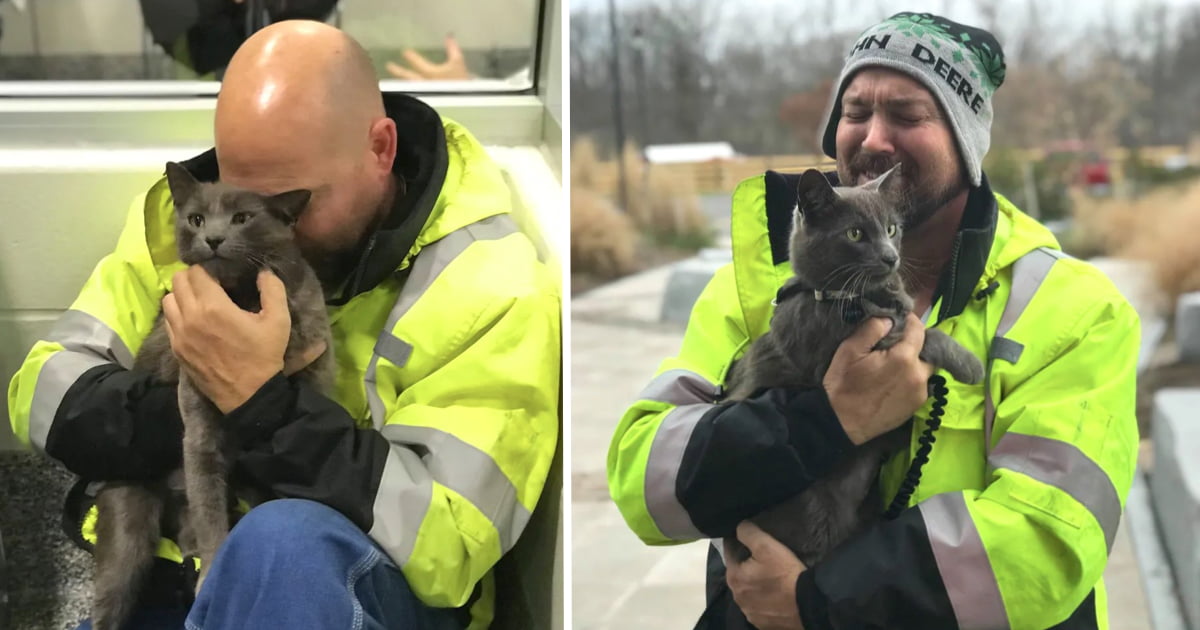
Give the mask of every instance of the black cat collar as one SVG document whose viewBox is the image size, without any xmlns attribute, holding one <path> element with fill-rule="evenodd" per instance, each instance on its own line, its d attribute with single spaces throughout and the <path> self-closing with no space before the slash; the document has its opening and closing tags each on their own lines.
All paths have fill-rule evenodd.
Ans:
<svg viewBox="0 0 1200 630">
<path fill-rule="evenodd" d="M 813 289 L 797 282 L 786 284 L 780 288 L 772 304 L 776 306 L 788 299 L 803 293 L 811 293 L 816 301 L 834 303 L 841 314 L 844 322 L 855 325 L 866 317 L 861 302 L 862 295 L 842 290 L 821 290 Z"/>
<path fill-rule="evenodd" d="M 857 294 L 849 291 L 839 290 L 819 290 L 808 287 L 800 283 L 790 283 L 781 287 L 772 303 L 775 307 L 780 303 L 797 295 L 803 293 L 811 293 L 816 301 L 842 301 L 857 300 L 862 297 L 861 294 Z"/>
</svg>

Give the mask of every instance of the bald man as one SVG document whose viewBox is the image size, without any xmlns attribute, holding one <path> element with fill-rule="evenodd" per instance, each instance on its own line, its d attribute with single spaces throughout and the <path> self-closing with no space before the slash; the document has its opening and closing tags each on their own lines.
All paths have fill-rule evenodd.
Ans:
<svg viewBox="0 0 1200 630">
<path fill-rule="evenodd" d="M 334 348 L 310 348 L 309 359 L 332 350 L 338 369 L 336 389 L 328 397 L 286 377 L 283 361 L 287 309 L 280 281 L 267 270 L 260 274 L 261 313 L 241 312 L 202 269 L 178 263 L 173 240 L 173 205 L 164 179 L 134 202 L 115 251 L 101 260 L 76 301 L 46 338 L 33 348 L 9 389 L 9 410 L 18 435 L 81 477 L 65 508 L 85 549 L 95 541 L 94 481 L 157 479 L 180 464 L 181 425 L 174 388 L 132 368 L 132 359 L 162 307 L 172 333 L 172 346 L 185 371 L 222 412 L 234 450 L 234 480 L 281 497 L 253 508 L 234 526 L 193 602 L 196 563 L 166 538 L 132 626 L 205 628 L 485 628 L 495 612 L 493 568 L 520 536 L 541 493 L 557 443 L 560 355 L 558 284 L 508 217 L 510 196 L 499 171 L 470 133 L 412 97 L 380 94 L 368 57 L 354 41 L 331 27 L 311 22 L 283 22 L 258 32 L 232 59 L 216 105 L 214 149 L 183 163 L 199 180 L 217 180 L 268 194 L 301 188 L 312 191 L 312 201 L 295 228 L 298 241 L 323 282 L 334 332 Z"/>
</svg>

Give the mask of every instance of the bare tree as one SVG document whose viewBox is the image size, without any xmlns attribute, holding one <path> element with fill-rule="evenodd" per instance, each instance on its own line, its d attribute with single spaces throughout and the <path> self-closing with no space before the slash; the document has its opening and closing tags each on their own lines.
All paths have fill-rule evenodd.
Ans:
<svg viewBox="0 0 1200 630">
<path fill-rule="evenodd" d="M 649 0 L 620 9 L 616 44 L 622 51 L 623 120 L 632 140 L 644 144 L 725 140 L 744 154 L 810 152 L 847 49 L 861 28 L 833 32 L 839 16 L 848 17 L 846 0 L 801 0 L 773 5 L 723 3 L 718 0 Z M 1008 77 L 996 94 L 992 146 L 1030 149 L 1055 140 L 1071 139 L 1128 145 L 1187 141 L 1200 127 L 1200 7 L 1171 7 L 1154 0 L 1127 19 L 1084 24 L 1068 8 L 1029 0 L 976 0 L 968 7 L 984 17 L 977 25 L 992 29 L 1008 53 Z M 603 10 L 575 9 L 571 15 L 572 134 L 592 134 L 603 152 L 613 149 L 613 82 L 607 67 L 613 44 Z M 854 6 L 863 26 L 893 13 L 882 0 Z M 948 3 L 947 15 L 963 7 L 964 3 Z"/>
</svg>

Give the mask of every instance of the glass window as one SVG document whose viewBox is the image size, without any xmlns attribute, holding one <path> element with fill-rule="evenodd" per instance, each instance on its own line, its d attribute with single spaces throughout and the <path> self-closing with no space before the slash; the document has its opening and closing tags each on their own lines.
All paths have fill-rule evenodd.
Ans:
<svg viewBox="0 0 1200 630">
<path fill-rule="evenodd" d="M 440 0 L 434 3 L 423 0 L 0 0 L 0 81 L 0 94 L 46 94 L 46 81 L 91 82 L 138 82 L 133 85 L 108 84 L 102 92 L 178 92 L 181 86 L 147 88 L 145 81 L 218 81 L 232 53 L 248 34 L 274 21 L 285 19 L 316 19 L 340 27 L 369 51 L 386 88 L 417 92 L 507 92 L 531 90 L 534 86 L 541 0 Z M 99 88 L 95 86 L 60 86 L 56 93 L 89 93 Z M 183 91 L 216 92 L 213 85 Z"/>
</svg>

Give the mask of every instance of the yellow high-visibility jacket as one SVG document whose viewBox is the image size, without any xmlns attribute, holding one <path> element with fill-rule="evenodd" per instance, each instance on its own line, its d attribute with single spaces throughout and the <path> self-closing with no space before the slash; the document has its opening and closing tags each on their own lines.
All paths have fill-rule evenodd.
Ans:
<svg viewBox="0 0 1200 630">
<path fill-rule="evenodd" d="M 279 374 L 235 414 L 253 418 L 258 429 L 243 432 L 238 464 L 258 483 L 282 495 L 322 501 L 347 515 L 390 555 L 424 604 L 468 610 L 472 628 L 486 627 L 493 616 L 492 566 L 517 542 L 539 500 L 556 448 L 559 423 L 561 285 L 509 217 L 512 197 L 500 171 L 468 131 L 412 97 L 389 95 L 384 101 L 401 134 L 395 172 L 405 178 L 409 193 L 398 199 L 392 216 L 371 239 L 340 295 L 329 298 L 337 372 L 335 391 L 328 398 Z M 133 203 L 115 251 L 100 261 L 76 300 L 47 337 L 36 344 L 9 386 L 8 406 L 16 436 L 60 461 L 84 479 L 139 478 L 156 475 L 179 461 L 178 413 L 173 386 L 157 384 L 132 369 L 132 360 L 154 323 L 174 272 L 182 268 L 175 253 L 173 205 L 164 177 Z M 184 164 L 203 180 L 217 178 L 215 153 L 211 151 Z M 82 540 L 94 540 L 94 505 L 67 506 L 79 518 Z M 164 539 L 159 554 L 180 562 L 179 549 Z"/>
<path fill-rule="evenodd" d="M 1107 628 L 1106 601 L 1101 579 L 1135 469 L 1138 437 L 1135 415 L 1135 378 L 1140 326 L 1135 312 L 1104 275 L 1088 263 L 1064 256 L 1050 232 L 989 189 L 986 181 L 973 190 L 928 323 L 948 333 L 990 366 L 985 384 L 967 387 L 948 378 L 948 406 L 909 508 L 834 551 L 826 560 L 802 574 L 796 594 L 808 630 L 827 628 Z M 721 401 L 729 366 L 769 327 L 775 294 L 792 274 L 787 249 L 796 177 L 770 173 L 742 182 L 733 196 L 733 263 L 717 272 L 694 307 L 680 354 L 663 362 L 656 377 L 622 417 L 608 452 L 609 490 L 631 529 L 649 545 L 732 535 L 737 523 L 800 491 L 827 473 L 852 447 L 822 391 L 771 390 L 739 403 Z M 929 405 L 916 413 L 911 448 L 887 461 L 879 479 L 885 507 L 894 498 L 915 454 Z M 710 552 L 709 628 L 719 628 L 741 615 L 724 587 L 720 553 Z"/>
</svg>

